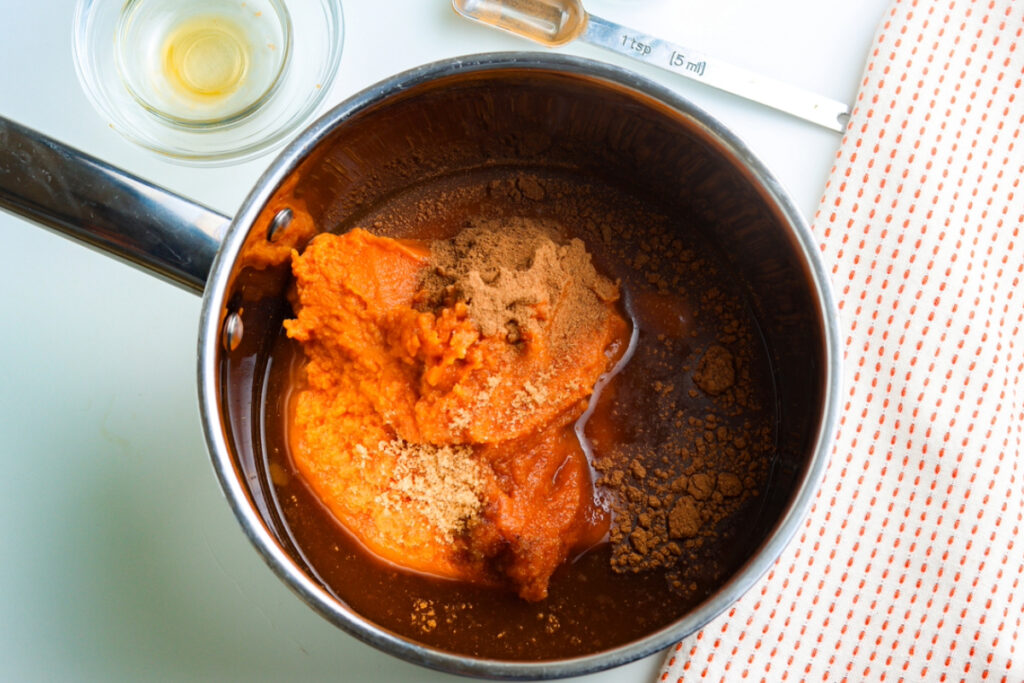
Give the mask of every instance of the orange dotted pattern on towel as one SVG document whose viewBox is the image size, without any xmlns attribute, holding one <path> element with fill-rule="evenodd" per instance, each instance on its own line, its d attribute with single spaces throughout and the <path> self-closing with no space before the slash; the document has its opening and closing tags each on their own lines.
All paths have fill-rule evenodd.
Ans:
<svg viewBox="0 0 1024 683">
<path fill-rule="evenodd" d="M 839 300 L 844 350 L 844 397 L 835 446 L 821 487 L 805 523 L 771 571 L 729 611 L 670 651 L 660 680 L 831 681 L 835 680 L 1024 681 L 1024 274 L 1024 1 L 896 0 L 880 26 L 851 119 L 813 226 Z"/>
</svg>

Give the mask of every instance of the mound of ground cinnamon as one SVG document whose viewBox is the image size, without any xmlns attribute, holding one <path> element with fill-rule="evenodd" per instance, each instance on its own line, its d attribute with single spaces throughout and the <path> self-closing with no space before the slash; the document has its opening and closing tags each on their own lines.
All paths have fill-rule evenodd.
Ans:
<svg viewBox="0 0 1024 683">
<path fill-rule="evenodd" d="M 287 334 L 301 344 L 306 357 L 305 382 L 293 399 L 290 438 L 294 466 L 333 515 L 368 548 L 386 560 L 417 571 L 484 584 L 509 583 L 528 601 L 545 598 L 549 577 L 569 556 L 597 542 L 607 532 L 608 516 L 596 503 L 589 464 L 573 429 L 598 381 L 624 349 L 628 327 L 617 311 L 618 286 L 596 272 L 581 241 L 560 239 L 555 226 L 524 218 L 473 225 L 449 240 L 426 245 L 378 237 L 358 229 L 342 235 L 321 234 L 292 259 L 295 319 L 284 322 Z"/>
<path fill-rule="evenodd" d="M 560 244 L 556 225 L 549 221 L 520 218 L 477 221 L 451 239 L 434 242 L 431 247 L 431 266 L 422 283 L 422 293 L 428 306 L 435 306 L 458 300 L 466 301 L 471 319 L 479 326 L 483 336 L 505 335 L 513 343 L 520 341 L 524 331 L 535 335 L 544 327 L 556 352 L 566 351 L 579 334 L 598 325 L 607 312 L 607 305 L 619 298 L 618 284 L 597 273 L 582 241 L 576 238 Z"/>
</svg>

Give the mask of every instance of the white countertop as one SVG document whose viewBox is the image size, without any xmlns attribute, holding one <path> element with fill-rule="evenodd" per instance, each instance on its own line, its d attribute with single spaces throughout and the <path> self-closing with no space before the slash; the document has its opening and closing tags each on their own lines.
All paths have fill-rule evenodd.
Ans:
<svg viewBox="0 0 1024 683">
<path fill-rule="evenodd" d="M 439 681 L 453 677 L 415 667 L 355 641 L 306 608 L 267 568 L 241 532 L 215 481 L 202 437 L 196 398 L 196 337 L 201 299 L 0 211 L 0 232 L 8 259 L 2 273 L 0 369 L 0 680 L 234 680 Z M 888 0 L 807 0 L 589 0 L 589 11 L 843 101 L 852 101 L 871 40 Z M 70 40 L 74 0 L 2 0 L 4 37 L 0 44 L 0 113 L 230 216 L 272 157 L 221 168 L 180 167 L 126 142 L 91 107 L 75 79 Z M 395 72 L 444 57 L 485 51 L 534 49 L 533 44 L 459 19 L 445 0 L 344 0 L 346 41 L 339 76 L 327 98 L 330 105 Z M 688 97 L 730 126 L 778 177 L 808 218 L 813 216 L 841 136 L 590 46 L 576 43 L 562 51 L 630 67 Z M 585 678 L 587 682 L 654 680 L 662 656 L 656 655 L 631 665 Z"/>
</svg>

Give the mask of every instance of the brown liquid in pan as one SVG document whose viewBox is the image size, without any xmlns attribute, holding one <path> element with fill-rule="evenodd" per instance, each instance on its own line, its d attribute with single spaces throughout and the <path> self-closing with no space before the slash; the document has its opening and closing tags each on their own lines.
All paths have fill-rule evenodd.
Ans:
<svg viewBox="0 0 1024 683">
<path fill-rule="evenodd" d="M 596 477 L 615 515 L 610 538 L 555 572 L 548 600 L 528 604 L 509 591 L 435 579 L 389 566 L 362 549 L 315 498 L 290 463 L 285 432 L 289 390 L 301 361 L 301 350 L 280 331 L 267 356 L 262 348 L 241 349 L 228 361 L 229 401 L 241 409 L 248 400 L 261 407 L 259 424 L 235 431 L 250 434 L 253 442 L 235 447 L 255 449 L 254 476 L 273 483 L 271 496 L 258 502 L 275 533 L 305 561 L 310 574 L 352 609 L 394 633 L 451 652 L 501 659 L 536 660 L 581 655 L 628 643 L 670 623 L 704 599 L 747 559 L 765 531 L 759 521 L 776 448 L 777 408 L 768 353 L 748 301 L 751 295 L 699 231 L 614 185 L 548 168 L 496 167 L 437 178 L 406 191 L 331 230 L 361 227 L 382 235 L 434 239 L 452 235 L 471 217 L 526 216 L 558 220 L 568 236 L 582 238 L 601 273 L 621 280 L 627 311 L 640 330 L 633 358 L 608 390 L 614 434 L 586 434 L 595 453 Z M 736 375 L 725 390 L 700 374 L 711 372 L 701 361 L 711 347 L 728 348 Z M 292 312 L 273 297 L 245 304 L 246 316 L 289 317 Z"/>
</svg>

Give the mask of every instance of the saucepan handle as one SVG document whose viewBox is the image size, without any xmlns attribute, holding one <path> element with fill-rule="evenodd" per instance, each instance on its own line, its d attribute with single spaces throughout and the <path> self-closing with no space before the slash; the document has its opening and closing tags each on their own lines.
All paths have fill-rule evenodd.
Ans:
<svg viewBox="0 0 1024 683">
<path fill-rule="evenodd" d="M 196 293 L 202 293 L 210 268 L 231 219 L 218 213 L 126 173 L 99 160 L 0 116 L 0 208 L 22 216 Z"/>
</svg>

